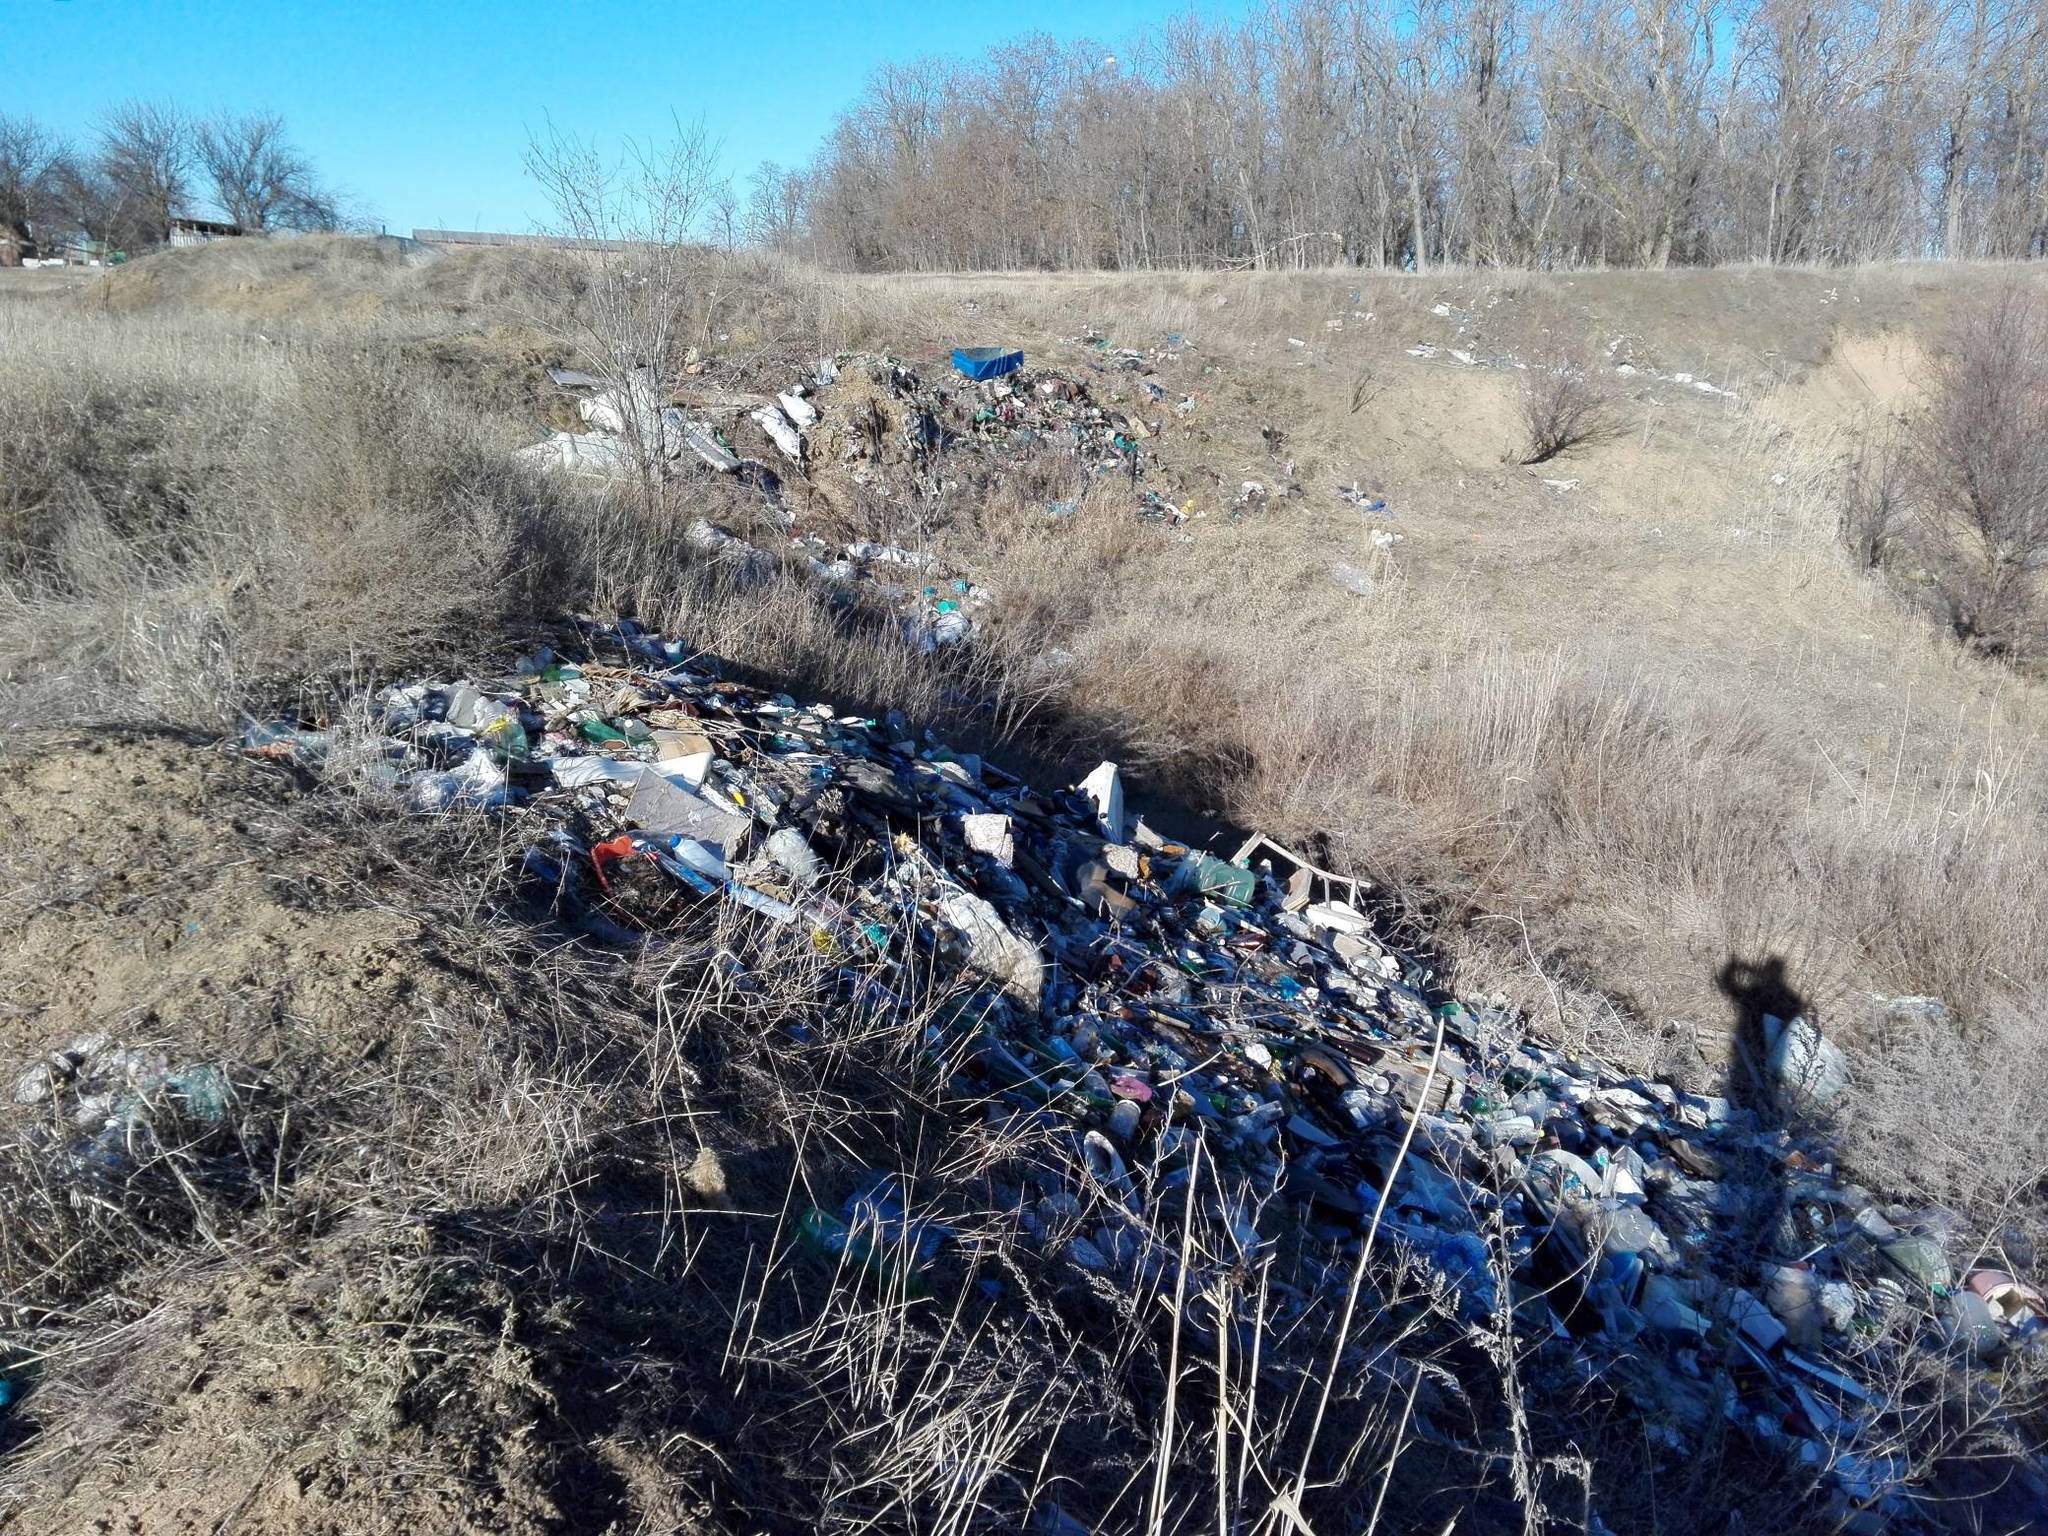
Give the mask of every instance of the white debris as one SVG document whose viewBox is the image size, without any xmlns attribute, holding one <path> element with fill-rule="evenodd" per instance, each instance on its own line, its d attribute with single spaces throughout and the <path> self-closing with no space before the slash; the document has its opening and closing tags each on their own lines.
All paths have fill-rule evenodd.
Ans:
<svg viewBox="0 0 2048 1536">
<path fill-rule="evenodd" d="M 846 545 L 846 554 L 849 559 L 859 562 L 897 564 L 920 569 L 933 563 L 931 556 L 876 542 L 861 541 Z"/>
<path fill-rule="evenodd" d="M 777 406 L 764 406 L 751 413 L 751 417 L 771 439 L 782 453 L 793 462 L 802 463 L 804 444 L 801 432 Z"/>
<path fill-rule="evenodd" d="M 1377 585 L 1373 577 L 1364 571 L 1347 563 L 1339 562 L 1331 565 L 1329 573 L 1333 581 L 1359 597 L 1369 597 L 1374 595 Z"/>
<path fill-rule="evenodd" d="M 541 442 L 514 451 L 514 459 L 546 473 L 557 471 L 609 476 L 629 471 L 632 466 L 632 456 L 624 440 L 607 434 L 577 434 L 557 431 Z"/>
<path fill-rule="evenodd" d="M 1115 763 L 1105 761 L 1090 773 L 1080 786 L 1082 792 L 1094 807 L 1097 828 L 1108 842 L 1121 844 L 1126 840 L 1125 806 L 1119 768 Z"/>
<path fill-rule="evenodd" d="M 1014 834 L 1009 816 L 999 813 L 977 813 L 962 816 L 962 824 L 966 842 L 971 850 L 989 857 L 1005 867 L 1010 866 L 1015 856 Z"/>
</svg>

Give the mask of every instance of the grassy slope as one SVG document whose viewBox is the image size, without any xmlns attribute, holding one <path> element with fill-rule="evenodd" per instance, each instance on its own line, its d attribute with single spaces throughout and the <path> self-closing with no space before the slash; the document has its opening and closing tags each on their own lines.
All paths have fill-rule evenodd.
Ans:
<svg viewBox="0 0 2048 1536">
<path fill-rule="evenodd" d="M 2044 983 L 2039 775 L 2028 772 L 2048 710 L 2039 685 L 1962 654 L 1891 592 L 1846 568 L 1833 539 L 1839 468 L 1860 430 L 1914 401 L 1924 339 L 1957 302 L 2012 278 L 1993 267 L 1583 274 L 1005 276 L 841 278 L 747 261 L 707 265 L 686 326 L 735 384 L 772 386 L 824 349 L 876 346 L 937 368 L 953 341 L 1020 340 L 1036 361 L 1086 372 L 1085 330 L 1148 352 L 1176 333 L 1193 345 L 1157 366 L 1171 404 L 1151 481 L 1199 513 L 1182 535 L 1128 531 L 1107 488 L 1086 536 L 1053 541 L 1021 492 L 952 507 L 955 555 L 1003 596 L 1017 646 L 1074 656 L 1061 706 L 1085 722 L 1075 754 L 1118 744 L 1161 789 L 1201 811 L 1326 841 L 1338 856 L 1469 917 L 1470 959 L 1504 962 L 1502 983 L 1548 1000 L 1526 962 L 1587 993 L 1575 1025 L 1614 1024 L 1602 994 L 1633 1016 L 1604 1043 L 1648 1059 L 1731 1022 L 1714 977 L 1728 958 L 1782 955 L 1819 1011 L 1853 1032 L 1870 991 L 1942 993 L 1984 1023 L 2022 1011 Z M 73 307 L 149 333 L 264 338 L 258 360 L 274 369 L 277 345 L 368 344 L 425 365 L 513 439 L 551 408 L 536 364 L 560 353 L 548 324 L 573 299 L 574 269 L 528 253 L 468 253 L 413 270 L 344 241 L 177 252 L 83 283 Z M 1560 342 L 1641 370 L 1613 381 L 1621 432 L 1537 470 L 1513 466 L 1519 374 L 1450 360 L 1524 358 Z M 685 621 L 770 668 L 815 668 L 830 637 L 767 638 L 762 625 L 698 605 Z M 1241 481 L 1282 482 L 1290 460 L 1303 494 L 1240 520 L 1232 512 Z M 1361 602 L 1327 580 L 1333 559 L 1376 570 L 1382 588 Z M 1386 515 L 1365 516 L 1333 495 L 1352 480 L 1387 499 Z M 1135 402 L 1134 374 L 1091 374 L 1098 392 Z M 1659 375 L 1692 375 L 1735 393 L 1713 396 Z M 914 684 L 892 659 L 881 692 Z M 1372 547 L 1374 526 L 1401 536 L 1390 553 Z"/>
<path fill-rule="evenodd" d="M 1981 1207 L 2004 1192 L 2035 1090 L 1996 1044 L 2048 986 L 2037 685 L 1962 655 L 1833 548 L 1833 476 L 1869 410 L 1910 402 L 1913 336 L 1997 271 L 1353 276 L 823 278 L 765 263 L 708 265 L 689 330 L 720 360 L 722 383 L 782 383 L 801 359 L 841 347 L 881 347 L 935 368 L 951 341 L 1020 338 L 1038 363 L 1085 370 L 1084 327 L 1150 349 L 1177 332 L 1195 344 L 1159 371 L 1197 408 L 1169 416 L 1155 481 L 1204 514 L 1179 535 L 1136 524 L 1112 487 L 1053 533 L 1017 485 L 955 505 L 955 557 L 997 589 L 1004 627 L 972 681 L 1014 697 L 1031 652 L 1058 647 L 1064 730 L 1012 750 L 1073 759 L 1113 748 L 1192 808 L 1326 843 L 1452 918 L 1444 937 L 1468 982 L 1501 986 L 1614 1055 L 1711 1069 L 1729 959 L 1782 956 L 1831 1029 L 1865 1025 L 1865 994 L 1940 991 L 1994 1044 L 1867 1039 L 1857 1151 L 1886 1183 Z M 493 1531 L 545 1525 L 591 1495 L 601 1508 L 713 1524 L 747 1507 L 777 1440 L 735 1470 L 628 1423 L 639 1398 L 586 1402 L 564 1358 L 639 1359 L 648 1301 L 617 1312 L 618 1338 L 538 1312 L 556 1240 L 573 1259 L 589 1214 L 535 1213 L 582 1166 L 584 1125 L 687 1130 L 620 1098 L 645 1022 L 585 1013 L 573 1033 L 464 969 L 502 943 L 507 987 L 543 961 L 493 930 L 484 851 L 421 846 L 311 809 L 306 830 L 264 842 L 279 891 L 312 891 L 320 922 L 191 887 L 187 842 L 231 871 L 245 829 L 276 817 L 228 788 L 180 807 L 139 877 L 121 835 L 81 842 L 39 800 L 101 773 L 120 825 L 149 826 L 166 782 L 188 772 L 170 748 L 104 762 L 78 746 L 23 779 L 7 808 L 38 868 L 65 857 L 115 942 L 221 927 L 207 948 L 180 950 L 151 1026 L 189 1048 L 250 1050 L 322 1085 L 315 1108 L 335 1122 L 306 1162 L 303 1211 L 356 1212 L 275 1273 L 226 1290 L 205 1253 L 164 1261 L 159 1234 L 126 1232 L 137 1265 L 133 1358 L 100 1353 L 74 1367 L 69 1413 L 86 1456 L 123 1468 L 130 1488 L 47 1446 L 15 1473 L 33 1501 L 86 1519 L 152 1509 L 153 1486 L 192 1489 L 172 1527 L 294 1529 L 378 1518 Z M 0 703 L 11 726 L 52 714 L 143 714 L 215 729 L 253 682 L 293 669 L 427 665 L 518 626 L 550 601 L 629 599 L 715 648 L 838 699 L 936 711 L 951 678 L 879 641 L 853 645 L 799 588 L 736 596 L 679 570 L 671 530 L 596 513 L 492 467 L 554 407 L 538 365 L 559 355 L 549 317 L 573 301 L 573 273 L 542 259 L 485 252 L 417 270 L 325 241 L 181 252 L 76 284 L 0 277 L 8 549 Z M 1641 376 L 1621 387 L 1626 432 L 1534 474 L 1512 467 L 1514 373 L 1410 355 L 1413 344 L 1487 355 L 1532 347 L 1544 329 L 1737 390 L 1739 402 Z M 796 1175 L 762 1129 L 812 1086 L 739 1054 L 691 1066 L 743 1083 L 702 1123 L 736 1170 L 732 1197 L 772 1212 Z M 309 1056 L 363 952 L 417 945 L 409 980 L 432 1001 L 388 1009 L 405 1067 L 368 1053 L 342 1071 Z M 21 886 L 9 1045 L 25 1050 L 86 1016 L 131 1027 L 113 996 L 69 1010 L 42 979 L 73 928 Z M 311 985 L 220 1018 L 209 986 L 248 987 L 210 966 L 307 974 Z M 1278 484 L 1285 461 L 1305 493 L 1234 520 L 1244 480 Z M 493 1468 L 483 1493 L 440 1492 L 449 1444 Z M 730 1315 L 666 1320 L 662 1348 L 726 1335 Z M 221 1391 L 181 1386 L 185 1347 L 219 1350 Z M 291 970 L 330 907 L 351 914 L 316 966 Z M 472 1448 L 462 1423 L 424 1407 L 480 1381 Z M 1333 559 L 1371 567 L 1376 595 L 1358 600 L 1327 578 Z M 478 1232 L 410 1224 L 420 1206 L 470 1212 Z M 1356 479 L 1390 503 L 1371 519 L 1333 497 Z M 741 518 L 695 482 L 674 512 Z M 701 1191 L 632 1190 L 635 1199 L 718 1204 Z M 436 1092 L 400 1094 L 416 1050 Z M 664 1425 L 679 1412 L 665 1385 L 643 1406 Z M 723 1405 L 697 1404 L 689 1423 L 715 1426 Z"/>
</svg>

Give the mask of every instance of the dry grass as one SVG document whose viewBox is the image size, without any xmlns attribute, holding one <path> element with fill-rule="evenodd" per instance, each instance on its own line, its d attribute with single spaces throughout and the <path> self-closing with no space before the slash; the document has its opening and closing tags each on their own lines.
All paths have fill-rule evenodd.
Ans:
<svg viewBox="0 0 2048 1536">
<path fill-rule="evenodd" d="M 72 304 L 0 304 L 0 613 L 0 723 L 142 717 L 219 729 L 277 696 L 412 670 L 452 671 L 568 610 L 632 614 L 756 676 L 854 708 L 895 709 L 1051 775 L 1116 755 L 1151 792 L 1215 821 L 1268 827 L 1376 878 L 1473 991 L 1502 992 L 1574 1044 L 1714 1083 L 1726 1065 L 1723 966 L 1774 957 L 1859 1065 L 1843 1149 L 1868 1179 L 1956 1210 L 1974 1231 L 2038 1223 L 2035 1111 L 2048 1080 L 2021 1031 L 2048 1003 L 2048 826 L 2039 788 L 2039 700 L 1907 617 L 1834 552 L 1840 476 L 1854 438 L 1720 406 L 1670 433 L 1672 461 L 1781 463 L 1751 576 L 1872 636 L 1837 669 L 1927 680 L 1935 701 L 1883 706 L 1884 749 L 1850 754 L 1865 725 L 1838 672 L 1779 661 L 1782 638 L 1758 632 L 1722 681 L 1681 647 L 1641 645 L 1624 661 L 1569 634 L 1533 637 L 1470 595 L 1475 574 L 1372 545 L 1357 522 L 1218 519 L 1185 535 L 1133 519 L 1127 496 L 1047 458 L 980 492 L 899 510 L 996 595 L 994 630 L 961 656 L 918 654 L 881 613 L 837 606 L 793 574 L 746 582 L 691 561 L 682 534 L 699 515 L 746 527 L 751 508 L 709 479 L 632 507 L 514 473 L 504 451 L 531 431 L 548 306 L 575 302 L 574 264 L 525 254 L 397 269 L 339 242 L 297 242 L 282 255 L 171 253 Z M 473 1010 L 404 1020 L 389 1054 L 342 1069 L 288 1049 L 247 1076 L 249 1123 L 233 1137 L 273 1174 L 223 1201 L 168 1162 L 151 1176 L 177 1198 L 79 1211 L 14 1179 L 0 1245 L 14 1326 L 47 1361 L 52 1429 L 3 1491 L 33 1500 L 168 1423 L 183 1340 L 257 1339 L 246 1360 L 316 1358 L 347 1393 L 315 1393 L 260 1446 L 323 1487 L 439 1444 L 465 1447 L 480 1486 L 503 1438 L 532 1434 L 536 1483 L 602 1489 L 680 1529 L 740 1512 L 772 1528 L 1016 1528 L 1056 1503 L 1082 1524 L 1154 1531 L 1252 1524 L 1307 1463 L 1317 1528 L 1442 1528 L 1432 1497 L 1485 1482 L 1569 1510 L 1587 1475 L 1554 1419 L 1529 1423 L 1512 1341 L 1475 1342 L 1394 1255 L 1366 1277 L 1383 1301 L 1351 1336 L 1299 1298 L 1324 1277 L 1244 1265 L 1216 1218 L 1259 1193 L 1184 1185 L 1182 1203 L 1132 1212 L 1067 1202 L 1072 1147 L 960 1103 L 920 1045 L 960 1002 L 939 992 L 886 1019 L 846 1011 L 813 953 L 739 926 L 690 935 L 680 960 L 599 959 L 540 940 L 496 879 L 512 852 L 479 826 L 438 834 L 339 803 L 330 900 L 411 904 L 443 935 L 436 958 L 480 984 Z M 1279 409 L 1304 457 L 1338 451 L 1354 394 L 1314 395 L 1274 339 L 1335 308 L 1425 327 L 1442 284 L 1328 277 L 853 280 L 740 262 L 708 267 L 686 329 L 762 372 L 860 341 L 933 346 L 971 301 L 986 326 L 1096 318 L 1143 335 L 1202 328 L 1215 398 L 1245 415 L 1245 441 L 1214 444 L 1219 480 Z M 966 1237 L 946 1305 L 799 1251 L 794 1225 L 810 1203 L 830 1209 L 860 1166 L 889 1168 Z M 255 1254 L 341 1283 L 306 1305 L 208 1318 L 221 1268 Z M 1068 1235 L 1116 1226 L 1142 1284 L 1095 1285 L 1017 1241 L 1018 1209 Z M 1634 1409 L 1618 1394 L 1590 1410 L 1609 1433 L 1601 1507 L 1619 1522 Z M 1902 1025 L 1873 995 L 1938 994 L 1954 1028 Z M 1408 1404 L 1481 1454 L 1414 1450 Z M 1372 571 L 1375 597 L 1355 602 L 1327 581 L 1332 555 Z M 1684 1490 L 1664 1489 L 1643 1528 L 1688 1530 Z M 1320 1438 L 1309 1429 L 1320 1385 L 1342 1379 Z M 1551 594 L 1569 612 L 1578 569 L 1559 558 Z M 108 1266 L 137 1279 L 124 1301 L 102 1289 Z M 1253 1334 L 1272 1352 L 1255 1367 L 1231 1349 Z M 1358 376 L 1345 321 L 1337 373 Z"/>
<path fill-rule="evenodd" d="M 1824 731 L 1789 721 L 1763 698 L 1719 701 L 1659 677 L 1654 657 L 1627 666 L 1557 647 L 1516 652 L 1405 573 L 1400 556 L 1364 546 L 1351 558 L 1379 574 L 1376 599 L 1331 610 L 1322 578 L 1255 524 L 1185 540 L 1132 519 L 1115 485 L 1076 483 L 1057 456 L 1026 467 L 971 500 L 936 499 L 915 520 L 997 593 L 999 625 L 965 657 L 927 657 L 896 641 L 887 615 L 844 610 L 795 578 L 737 586 L 727 572 L 692 568 L 681 534 L 701 514 L 745 528 L 751 513 L 715 483 L 686 483 L 654 513 L 531 480 L 504 463 L 523 420 L 423 371 L 418 351 L 360 346 L 380 331 L 279 347 L 206 314 L 224 286 L 196 252 L 142 265 L 121 295 L 142 313 L 21 302 L 0 309 L 13 357 L 0 453 L 9 566 L 0 612 L 10 709 L 228 720 L 277 687 L 446 664 L 568 610 L 629 613 L 765 677 L 873 710 L 892 707 L 1055 772 L 1112 753 L 1161 794 L 1228 823 L 1269 825 L 1372 873 L 1516 995 L 1547 1004 L 1566 988 L 1605 1048 L 1651 1065 L 1717 1036 L 1730 1012 L 1715 979 L 1730 957 L 1783 956 L 1824 1021 L 1852 1036 L 1872 994 L 1936 993 L 1969 1025 L 2025 1012 L 2048 993 L 2044 834 L 2027 700 L 1962 708 L 1938 736 L 1923 716 L 1897 720 L 1885 757 L 1845 770 Z M 561 259 L 520 253 L 501 266 L 458 257 L 414 271 L 332 242 L 294 242 L 280 271 L 239 274 L 225 302 L 262 306 L 274 285 L 337 283 L 343 313 L 372 295 L 418 339 L 456 291 L 488 317 L 574 300 Z M 799 352 L 908 302 L 909 284 L 804 276 L 741 262 L 706 270 L 703 311 Z M 1813 432 L 1780 514 L 1801 579 L 1847 588 L 1851 578 L 1829 559 L 1840 447 Z M 1310 276 L 1161 280 L 1150 305 L 1228 313 L 1241 344 L 1330 281 Z M 1059 279 L 1055 289 L 1128 298 L 1112 279 Z M 1076 515 L 1052 520 L 1043 506 L 1079 492 Z M 1783 451 L 1756 427 L 1742 451 Z M 1402 294 L 1383 277 L 1361 306 Z"/>
</svg>

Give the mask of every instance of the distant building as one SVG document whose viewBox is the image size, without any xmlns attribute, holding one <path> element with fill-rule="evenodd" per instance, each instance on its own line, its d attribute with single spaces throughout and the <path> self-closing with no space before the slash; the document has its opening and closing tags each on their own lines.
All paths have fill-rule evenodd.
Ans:
<svg viewBox="0 0 2048 1536">
<path fill-rule="evenodd" d="M 73 233 L 45 243 L 43 247 L 45 263 L 55 258 L 65 264 L 95 266 L 119 264 L 127 260 L 125 252 L 114 248 L 106 241 L 89 237 L 81 233 Z"/>
<path fill-rule="evenodd" d="M 218 239 L 243 236 L 246 232 L 242 227 L 231 223 L 187 217 L 175 217 L 170 222 L 169 244 L 173 247 L 186 247 L 204 245 Z"/>
</svg>

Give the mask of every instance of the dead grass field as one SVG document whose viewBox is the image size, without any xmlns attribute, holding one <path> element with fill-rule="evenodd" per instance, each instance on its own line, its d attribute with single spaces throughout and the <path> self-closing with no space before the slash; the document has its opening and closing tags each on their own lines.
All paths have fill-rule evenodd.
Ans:
<svg viewBox="0 0 2048 1536">
<path fill-rule="evenodd" d="M 1955 306 L 2016 276 L 1993 266 L 1581 274 L 834 277 L 753 259 L 706 260 L 684 329 L 733 387 L 775 387 L 820 353 L 874 348 L 934 370 L 954 342 L 1020 341 L 1036 366 L 1089 370 L 1089 332 L 1145 352 L 1184 339 L 1156 368 L 1169 391 L 1151 479 L 1198 514 L 1178 531 L 1135 520 L 1121 488 L 1099 482 L 1056 524 L 1024 481 L 932 509 L 946 554 L 997 593 L 997 628 L 967 663 L 926 657 L 840 617 L 794 580 L 744 591 L 690 562 L 680 534 L 700 514 L 745 528 L 748 507 L 707 477 L 652 517 L 513 470 L 505 456 L 556 410 L 541 368 L 562 358 L 549 316 L 578 301 L 575 265 L 532 253 L 463 253 L 415 270 L 346 240 L 174 252 L 83 281 L 0 284 L 0 732 L 16 747 L 53 727 L 224 730 L 259 700 L 427 667 L 448 671 L 563 609 L 628 611 L 805 693 L 904 710 L 1046 774 L 1118 755 L 1153 796 L 1199 818 L 1276 830 L 1372 877 L 1456 965 L 1464 991 L 1501 991 L 1561 1035 L 1619 1062 L 1716 1081 L 1737 1015 L 1719 980 L 1729 962 L 1781 959 L 1815 1017 L 1857 1053 L 1861 1097 L 1844 1121 L 1846 1151 L 1873 1180 L 1994 1223 L 2039 1173 L 2040 1023 L 2048 1002 L 2048 689 L 1959 647 L 1903 591 L 1853 569 L 1836 540 L 1842 477 L 1858 437 L 1917 398 L 1926 346 Z M 1603 360 L 1620 431 L 1533 469 L 1515 465 L 1519 359 L 1549 339 Z M 1941 1037 L 1879 1028 L 1883 997 L 1940 996 L 1961 1026 Z M 1239 485 L 1292 479 L 1302 494 L 1240 509 Z M 7 1033 L 31 1041 L 52 1003 L 25 1000 Z M 1329 579 L 1333 560 L 1374 574 L 1365 599 Z M 1351 482 L 1388 504 L 1370 515 L 1336 497 Z M 542 1392 L 501 1359 L 510 1404 Z M 648 1468 L 611 1465 L 611 1498 Z"/>
</svg>

